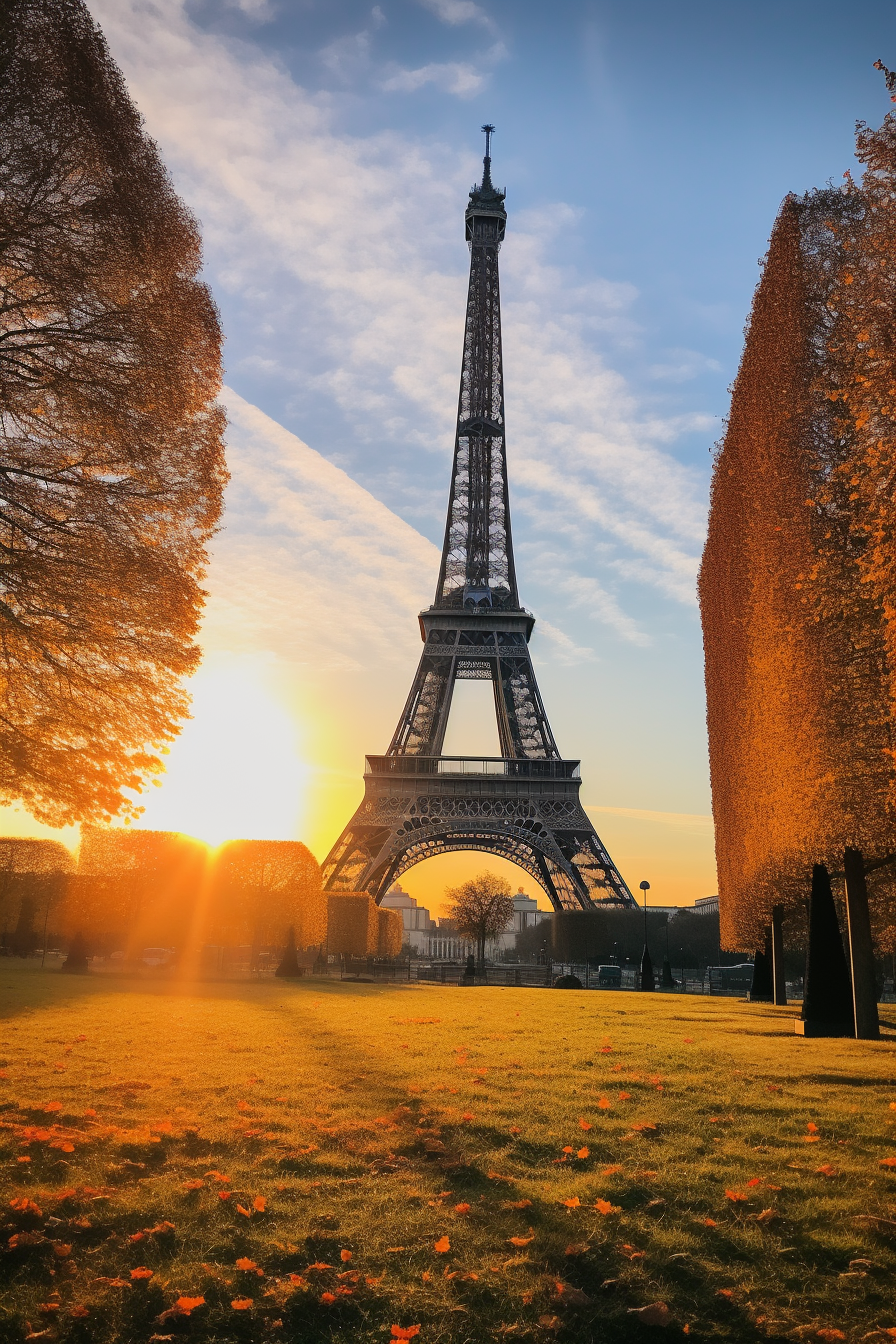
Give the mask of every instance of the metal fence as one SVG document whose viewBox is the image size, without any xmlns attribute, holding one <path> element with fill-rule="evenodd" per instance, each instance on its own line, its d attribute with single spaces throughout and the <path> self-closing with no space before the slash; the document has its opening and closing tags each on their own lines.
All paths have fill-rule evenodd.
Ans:
<svg viewBox="0 0 896 1344">
<path fill-rule="evenodd" d="M 505 987 L 551 987 L 560 976 L 575 976 L 586 990 L 607 990 L 638 991 L 640 973 L 633 967 L 621 969 L 618 983 L 606 983 L 595 967 L 584 963 L 558 962 L 543 964 L 488 964 L 483 968 L 477 968 L 473 981 L 466 980 L 466 963 L 414 961 L 399 963 L 369 959 L 345 959 L 324 967 L 319 963 L 314 973 L 346 980 L 421 983 L 449 985 L 469 984 Z M 709 967 L 704 970 L 673 967 L 674 986 L 662 987 L 658 973 L 656 979 L 656 992 L 744 998 L 751 987 L 749 977 L 733 977 L 726 973 L 730 968 Z M 802 980 L 787 983 L 788 997 L 797 1000 L 802 998 Z"/>
</svg>

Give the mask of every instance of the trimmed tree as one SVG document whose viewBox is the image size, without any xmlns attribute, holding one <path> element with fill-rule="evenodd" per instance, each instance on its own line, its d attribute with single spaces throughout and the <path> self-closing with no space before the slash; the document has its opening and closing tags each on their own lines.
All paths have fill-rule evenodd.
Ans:
<svg viewBox="0 0 896 1344">
<path fill-rule="evenodd" d="M 507 931 L 513 916 L 513 904 L 510 885 L 507 880 L 486 870 L 460 886 L 446 891 L 448 916 L 456 922 L 458 932 L 476 945 L 478 965 L 484 967 L 486 942 Z"/>
</svg>

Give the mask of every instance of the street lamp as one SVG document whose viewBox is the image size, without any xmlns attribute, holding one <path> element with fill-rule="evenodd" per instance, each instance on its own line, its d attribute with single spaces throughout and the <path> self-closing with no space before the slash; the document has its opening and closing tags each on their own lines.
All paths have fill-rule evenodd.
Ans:
<svg viewBox="0 0 896 1344">
<path fill-rule="evenodd" d="M 644 947 L 641 960 L 639 989 L 643 991 L 655 991 L 655 984 L 653 968 L 648 946 L 647 921 L 647 894 L 650 888 L 649 882 L 643 880 L 639 885 L 644 895 Z"/>
</svg>

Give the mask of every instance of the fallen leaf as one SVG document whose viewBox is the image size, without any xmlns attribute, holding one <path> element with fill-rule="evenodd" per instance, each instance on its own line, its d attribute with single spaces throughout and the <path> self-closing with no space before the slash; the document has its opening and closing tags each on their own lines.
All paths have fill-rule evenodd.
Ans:
<svg viewBox="0 0 896 1344">
<path fill-rule="evenodd" d="M 240 1257 L 235 1263 L 237 1269 L 246 1272 L 253 1272 L 257 1271 L 259 1267 L 255 1261 L 246 1257 Z"/>
<path fill-rule="evenodd" d="M 668 1307 L 664 1302 L 658 1302 L 639 1308 L 629 1308 L 627 1313 L 639 1319 L 643 1324 L 666 1327 L 669 1323 L 672 1316 Z"/>
<path fill-rule="evenodd" d="M 880 1165 L 887 1168 L 896 1168 L 896 1156 L 892 1156 L 880 1160 L 879 1166 Z"/>
<path fill-rule="evenodd" d="M 578 1122 L 580 1128 L 585 1132 L 589 1131 L 592 1127 L 591 1123 L 590 1123 L 583 1118 L 580 1118 Z"/>
<path fill-rule="evenodd" d="M 470 1212 L 472 1206 L 468 1203 L 458 1203 L 454 1209 L 455 1212 L 462 1215 Z"/>
<path fill-rule="evenodd" d="M 590 1154 L 590 1150 L 586 1147 L 582 1147 L 577 1151 L 576 1155 L 578 1159 L 583 1160 L 588 1158 Z"/>
<path fill-rule="evenodd" d="M 349 1250 L 343 1248 L 340 1252 L 340 1259 L 345 1263 L 351 1261 L 353 1253 Z"/>
<path fill-rule="evenodd" d="M 816 1331 L 816 1337 L 826 1341 L 837 1341 L 846 1339 L 846 1334 L 837 1328 L 825 1327 Z"/>
<path fill-rule="evenodd" d="M 234 1298 L 230 1304 L 232 1309 L 241 1311 L 250 1310 L 254 1304 L 252 1299 L 248 1298 Z"/>
<path fill-rule="evenodd" d="M 450 1250 L 450 1242 L 448 1237 L 446 1234 L 436 1241 L 434 1245 L 434 1249 L 436 1252 L 441 1254 L 446 1253 Z"/>
<path fill-rule="evenodd" d="M 253 1201 L 253 1207 L 256 1212 L 264 1212 L 266 1208 L 266 1199 L 262 1196 L 256 1196 Z"/>
<path fill-rule="evenodd" d="M 330 1305 L 337 1301 L 337 1296 L 330 1292 L 326 1291 L 321 1294 L 319 1301 L 323 1304 Z"/>
<path fill-rule="evenodd" d="M 508 1239 L 510 1245 L 520 1248 L 529 1245 L 534 1239 L 534 1234 L 527 1237 L 514 1236 Z"/>
<path fill-rule="evenodd" d="M 756 1215 L 755 1222 L 762 1224 L 769 1224 L 778 1216 L 776 1211 L 772 1208 L 766 1208 Z"/>
<path fill-rule="evenodd" d="M 703 1225 L 705 1226 L 714 1228 L 718 1225 L 716 1221 L 708 1217 L 703 1220 Z"/>
<path fill-rule="evenodd" d="M 734 1203 L 739 1202 L 746 1202 L 748 1197 L 742 1191 L 726 1189 L 725 1192 L 725 1197 L 730 1201 Z"/>
<path fill-rule="evenodd" d="M 821 1174 L 829 1179 L 837 1176 L 841 1173 L 831 1164 L 825 1164 L 816 1169 L 816 1174 Z"/>
<path fill-rule="evenodd" d="M 602 1170 L 600 1174 L 605 1177 L 617 1174 L 623 1170 L 622 1165 L 609 1165 Z"/>
<path fill-rule="evenodd" d="M 178 1312 L 186 1315 L 190 1315 L 192 1311 L 205 1304 L 205 1300 L 204 1296 L 189 1297 L 190 1296 L 181 1296 L 176 1300 L 175 1307 Z"/>
<path fill-rule="evenodd" d="M 193 1178 L 182 1183 L 182 1188 L 186 1191 L 193 1192 L 204 1188 L 204 1180 L 197 1178 Z"/>
<path fill-rule="evenodd" d="M 598 1100 L 597 1105 L 599 1109 L 606 1110 L 611 1108 L 611 1104 L 609 1100 L 604 1096 Z"/>
<path fill-rule="evenodd" d="M 578 1197 L 572 1197 L 572 1198 L 562 1201 L 564 1207 L 571 1209 L 580 1207 L 580 1201 Z"/>
<path fill-rule="evenodd" d="M 130 1273 L 131 1280 L 147 1280 L 153 1278 L 154 1271 L 143 1266 L 132 1269 Z"/>
<path fill-rule="evenodd" d="M 593 1206 L 595 1210 L 604 1215 L 617 1214 L 621 1212 L 621 1206 L 615 1206 L 611 1203 L 603 1199 L 598 1199 Z"/>
<path fill-rule="evenodd" d="M 393 1339 L 404 1340 L 409 1340 L 417 1336 L 420 1332 L 421 1326 L 417 1324 L 406 1327 L 392 1324 L 391 1329 L 391 1334 Z"/>
</svg>

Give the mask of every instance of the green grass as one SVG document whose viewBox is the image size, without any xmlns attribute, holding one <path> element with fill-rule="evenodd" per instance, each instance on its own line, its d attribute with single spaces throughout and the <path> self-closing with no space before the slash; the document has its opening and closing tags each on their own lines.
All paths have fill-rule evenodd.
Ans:
<svg viewBox="0 0 896 1344">
<path fill-rule="evenodd" d="M 896 1171 L 879 1164 L 896 1151 L 896 1036 L 879 1043 L 798 1040 L 788 1010 L 721 1000 L 626 994 L 300 982 L 184 986 L 74 979 L 7 962 L 0 967 L 6 1048 L 0 1123 L 2 1196 L 0 1338 L 81 1341 L 215 1340 L 390 1341 L 393 1326 L 420 1326 L 420 1344 L 510 1339 L 640 1341 L 664 1334 L 630 1310 L 665 1302 L 671 1315 L 664 1335 L 705 1339 L 814 1338 L 836 1329 L 851 1341 L 896 1325 Z M 175 1308 L 178 1297 L 205 1299 L 188 1315 Z M 237 1269 L 243 1257 L 264 1271 Z"/>
</svg>

